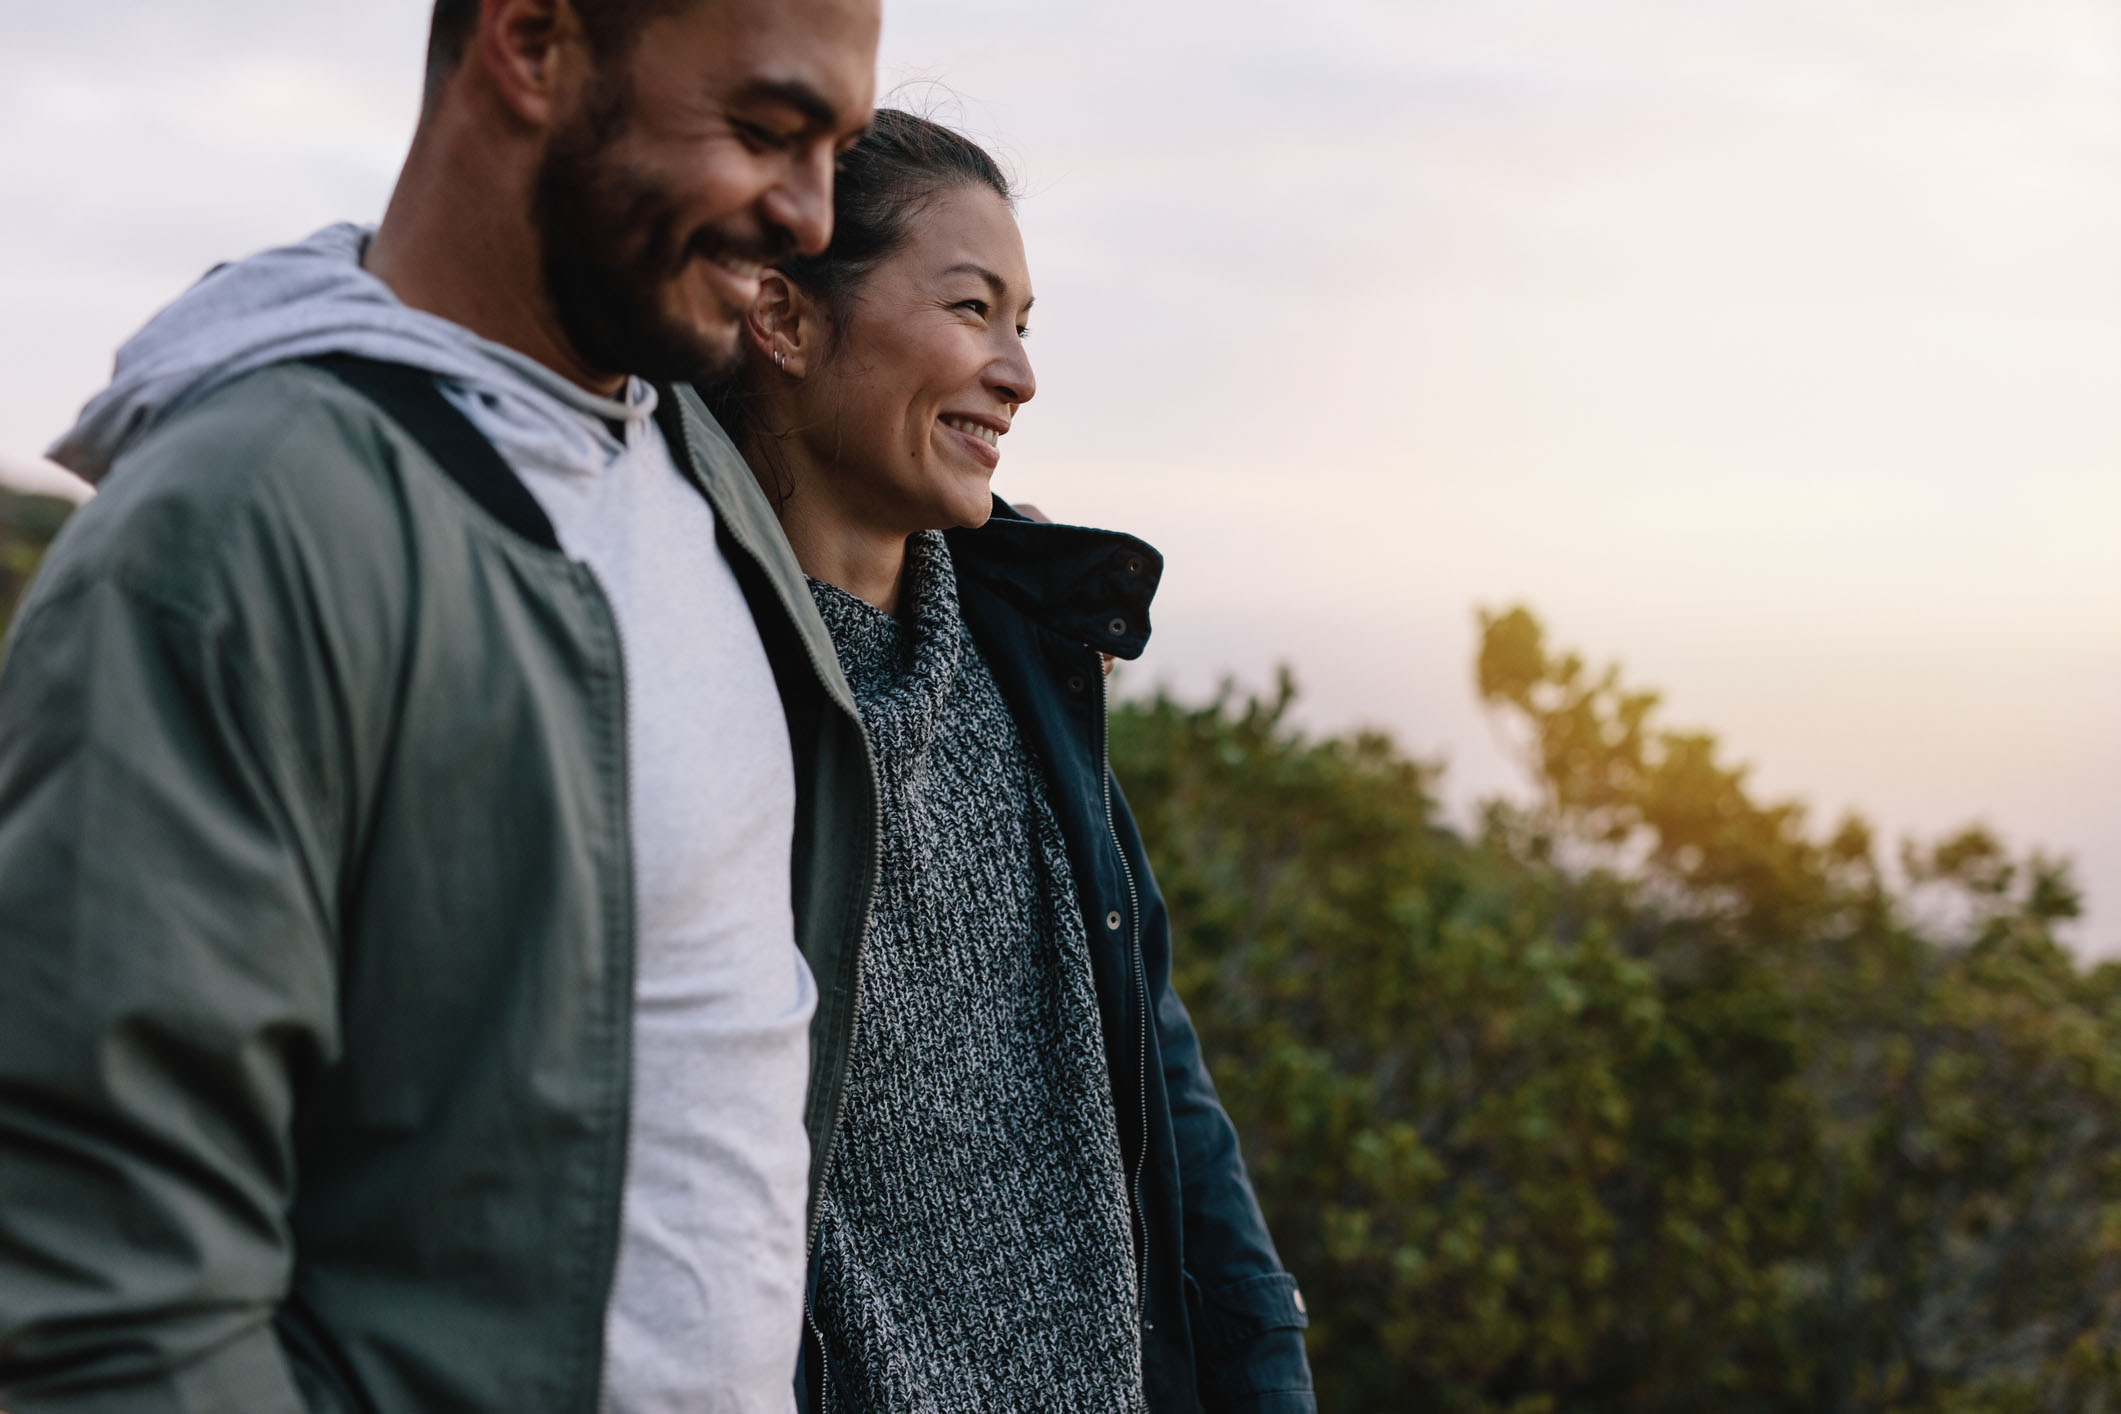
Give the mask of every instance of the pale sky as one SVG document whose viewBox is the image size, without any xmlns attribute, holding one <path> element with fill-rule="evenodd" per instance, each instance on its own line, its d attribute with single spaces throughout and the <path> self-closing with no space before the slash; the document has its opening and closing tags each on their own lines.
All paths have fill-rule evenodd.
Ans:
<svg viewBox="0 0 2121 1414">
<path fill-rule="evenodd" d="M 1296 667 L 1314 725 L 1384 724 L 1415 752 L 1448 757 L 1456 803 L 1515 781 L 1470 693 L 1474 605 L 1530 602 L 1559 639 L 1665 690 L 1674 723 L 1715 729 L 1769 792 L 1866 812 L 1892 832 L 1987 820 L 2015 842 L 2074 854 L 2096 909 L 2082 944 L 2121 953 L 2121 552 L 2121 33 L 2112 0 L 1134 0 L 886 0 L 885 77 L 948 84 L 939 112 L 998 145 L 1023 179 L 1041 391 L 1008 439 L 998 489 L 1068 518 L 1136 530 L 1169 559 L 1150 658 L 1126 680 L 1203 692 L 1225 673 L 1263 685 L 1281 660 Z M 414 117 L 425 3 L 0 4 L 0 462 L 35 454 L 103 379 L 113 345 L 212 263 L 380 209 Z"/>
</svg>

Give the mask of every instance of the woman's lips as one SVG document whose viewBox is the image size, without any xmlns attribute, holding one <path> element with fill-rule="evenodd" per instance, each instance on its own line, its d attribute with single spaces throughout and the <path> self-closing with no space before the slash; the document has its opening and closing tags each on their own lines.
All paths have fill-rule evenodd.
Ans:
<svg viewBox="0 0 2121 1414">
<path fill-rule="evenodd" d="M 946 415 L 938 418 L 939 426 L 983 466 L 991 470 L 999 465 L 998 430 L 958 417 Z"/>
</svg>

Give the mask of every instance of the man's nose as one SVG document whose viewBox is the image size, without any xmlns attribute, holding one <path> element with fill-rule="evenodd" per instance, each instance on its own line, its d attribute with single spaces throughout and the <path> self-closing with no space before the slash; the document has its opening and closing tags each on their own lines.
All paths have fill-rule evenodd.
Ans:
<svg viewBox="0 0 2121 1414">
<path fill-rule="evenodd" d="M 835 162 L 830 145 L 820 144 L 793 163 L 785 178 L 768 191 L 764 199 L 764 214 L 776 225 L 787 232 L 796 251 L 806 256 L 821 254 L 829 244 L 832 228 L 832 185 Z"/>
</svg>

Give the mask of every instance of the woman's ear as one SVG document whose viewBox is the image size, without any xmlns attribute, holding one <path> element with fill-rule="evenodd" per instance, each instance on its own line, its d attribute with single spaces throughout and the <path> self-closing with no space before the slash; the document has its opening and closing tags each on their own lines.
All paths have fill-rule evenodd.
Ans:
<svg viewBox="0 0 2121 1414">
<path fill-rule="evenodd" d="M 769 269 L 761 277 L 759 294 L 745 321 L 745 334 L 756 350 L 782 373 L 800 381 L 816 365 L 823 334 L 822 311 L 780 271 Z"/>
</svg>

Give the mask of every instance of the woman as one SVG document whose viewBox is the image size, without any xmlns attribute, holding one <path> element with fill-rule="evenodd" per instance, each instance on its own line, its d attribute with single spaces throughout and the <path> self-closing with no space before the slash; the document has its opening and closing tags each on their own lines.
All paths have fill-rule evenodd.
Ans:
<svg viewBox="0 0 2121 1414">
<path fill-rule="evenodd" d="M 880 783 L 879 882 L 864 938 L 845 1100 L 816 1211 L 803 1391 L 814 1410 L 953 1411 L 1310 1411 L 1301 1297 L 1279 1266 L 1184 1009 L 1169 988 L 1169 929 L 1134 826 L 1105 766 L 1102 654 L 1138 655 L 1161 561 L 1129 536 L 1027 521 L 990 495 L 1001 440 L 1037 386 L 1023 343 L 1032 295 L 1007 181 L 980 148 L 925 119 L 887 110 L 840 165 L 831 248 L 768 273 L 745 329 L 749 366 L 718 409 L 776 504 L 862 714 Z"/>
</svg>

